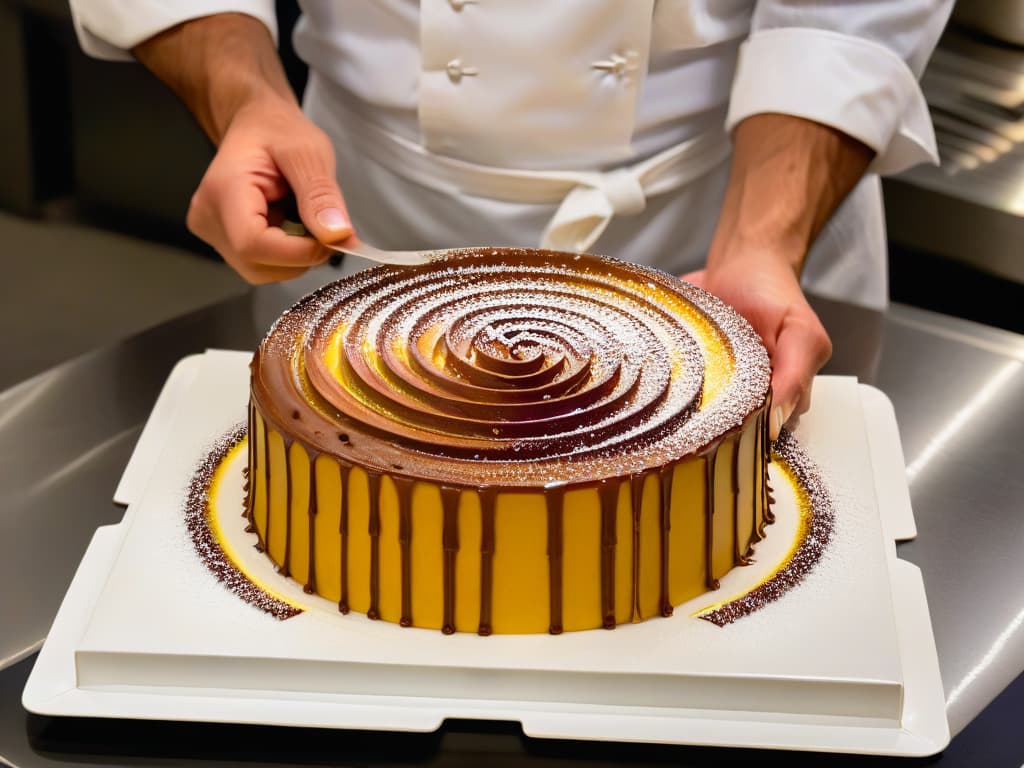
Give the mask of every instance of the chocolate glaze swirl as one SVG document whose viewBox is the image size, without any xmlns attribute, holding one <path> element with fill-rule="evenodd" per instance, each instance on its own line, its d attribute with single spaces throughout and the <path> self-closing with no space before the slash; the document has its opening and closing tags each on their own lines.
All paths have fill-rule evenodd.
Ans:
<svg viewBox="0 0 1024 768">
<path fill-rule="evenodd" d="M 589 482 L 655 468 L 694 453 L 735 426 L 766 401 L 770 370 L 762 342 L 742 318 L 708 293 L 657 270 L 596 256 L 515 249 L 466 250 L 441 262 L 414 268 L 377 267 L 320 289 L 284 313 L 261 344 L 254 361 L 253 396 L 265 416 L 318 451 L 388 473 L 466 486 L 532 487 Z M 706 385 L 707 361 L 730 361 L 728 375 L 711 398 Z"/>
</svg>

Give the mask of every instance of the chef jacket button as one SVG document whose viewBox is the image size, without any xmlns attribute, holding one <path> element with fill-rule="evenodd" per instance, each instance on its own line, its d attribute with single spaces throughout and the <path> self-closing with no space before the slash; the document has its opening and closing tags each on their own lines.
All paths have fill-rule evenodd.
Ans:
<svg viewBox="0 0 1024 768">
<path fill-rule="evenodd" d="M 449 0 L 449 4 L 453 10 L 460 13 L 467 4 L 475 4 L 478 0 Z"/>
<path fill-rule="evenodd" d="M 461 60 L 456 58 L 448 62 L 445 69 L 450 80 L 454 83 L 459 83 L 464 76 L 477 76 L 478 70 L 474 67 L 469 67 L 462 64 Z"/>
<path fill-rule="evenodd" d="M 614 53 L 607 59 L 593 62 L 592 68 L 602 70 L 613 74 L 620 79 L 636 69 L 638 56 L 635 51 L 629 50 L 624 54 Z"/>
</svg>

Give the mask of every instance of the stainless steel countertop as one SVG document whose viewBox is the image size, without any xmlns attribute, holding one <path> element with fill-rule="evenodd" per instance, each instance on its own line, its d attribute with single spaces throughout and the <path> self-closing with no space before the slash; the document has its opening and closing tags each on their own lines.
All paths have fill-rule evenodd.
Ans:
<svg viewBox="0 0 1024 768">
<path fill-rule="evenodd" d="M 251 349 L 290 299 L 270 286 L 176 320 L 112 346 L 68 362 L 0 394 L 0 583 L 7 585 L 0 598 L 0 757 L 15 765 L 67 765 L 100 755 L 108 765 L 187 754 L 190 760 L 222 765 L 228 756 L 218 744 L 224 737 L 247 742 L 238 754 L 268 764 L 322 762 L 326 743 L 333 758 L 366 762 L 379 753 L 391 763 L 435 757 L 447 765 L 473 765 L 500 757 L 503 764 L 534 758 L 553 766 L 561 757 L 574 764 L 631 764 L 687 761 L 695 765 L 724 765 L 726 760 L 750 758 L 756 751 L 606 745 L 602 748 L 570 742 L 538 745 L 505 725 L 454 724 L 429 737 L 397 737 L 366 732 L 354 737 L 358 750 L 335 751 L 346 740 L 335 733 L 311 733 L 304 747 L 286 729 L 117 721 L 78 722 L 30 715 L 20 707 L 20 693 L 34 657 L 96 526 L 117 522 L 123 513 L 111 500 L 116 483 L 168 373 L 180 357 L 209 348 Z M 1013 695 L 1024 685 L 1024 557 L 1024 449 L 1024 336 L 898 305 L 883 314 L 816 298 L 814 304 L 834 339 L 836 354 L 824 372 L 851 375 L 880 388 L 893 402 L 902 439 L 919 536 L 899 546 L 899 555 L 922 568 L 933 623 L 952 733 L 958 734 L 1013 682 Z M 1024 734 L 1008 727 L 999 736 L 1003 750 L 1024 750 Z M 794 757 L 790 765 L 819 765 L 826 756 Z M 868 764 L 853 756 L 832 756 L 845 765 Z M 266 748 L 255 758 L 250 747 L 254 737 Z M 955 736 L 947 755 L 965 744 Z"/>
</svg>

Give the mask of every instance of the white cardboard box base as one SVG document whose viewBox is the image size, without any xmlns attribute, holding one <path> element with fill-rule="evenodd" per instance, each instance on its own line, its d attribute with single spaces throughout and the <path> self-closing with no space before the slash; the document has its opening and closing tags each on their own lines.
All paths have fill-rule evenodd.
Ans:
<svg viewBox="0 0 1024 768">
<path fill-rule="evenodd" d="M 308 610 L 282 623 L 245 604 L 217 583 L 190 548 L 181 518 L 183 484 L 210 442 L 245 417 L 248 354 L 211 352 L 183 360 L 171 375 L 116 494 L 129 508 L 121 524 L 98 529 L 65 598 L 22 694 L 25 708 L 38 714 L 246 723 L 404 731 L 435 731 L 447 717 L 519 721 L 528 736 L 920 756 L 941 752 L 950 739 L 924 587 L 917 567 L 896 558 L 895 541 L 915 534 L 892 406 L 881 392 L 846 378 L 818 377 L 813 407 L 796 428 L 797 439 L 835 485 L 837 528 L 825 559 L 790 594 L 724 629 L 692 616 L 694 610 L 757 583 L 757 567 L 733 570 L 719 593 L 680 607 L 673 618 L 561 636 L 447 637 L 429 630 L 405 629 L 353 615 L 340 617 L 295 586 L 283 585 L 279 591 Z M 786 541 L 784 514 L 765 540 Z M 270 566 L 240 548 L 247 570 Z M 761 568 L 769 567 L 776 554 L 760 549 Z"/>
</svg>

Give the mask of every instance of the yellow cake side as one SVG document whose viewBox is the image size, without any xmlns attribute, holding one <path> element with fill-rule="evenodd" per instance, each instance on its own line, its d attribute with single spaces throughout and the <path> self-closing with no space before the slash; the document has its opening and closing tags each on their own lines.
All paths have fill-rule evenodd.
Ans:
<svg viewBox="0 0 1024 768">
<path fill-rule="evenodd" d="M 768 517 L 763 407 L 748 416 L 742 426 L 702 452 L 656 471 L 578 487 L 533 491 L 444 488 L 433 482 L 347 466 L 336 457 L 317 452 L 280 433 L 253 404 L 250 422 L 250 521 L 262 547 L 283 572 L 311 592 L 337 603 L 341 612 L 356 611 L 386 621 L 446 631 L 512 634 L 557 632 L 598 628 L 670 614 L 673 607 L 715 587 L 718 579 L 740 563 L 762 534 Z"/>
</svg>

